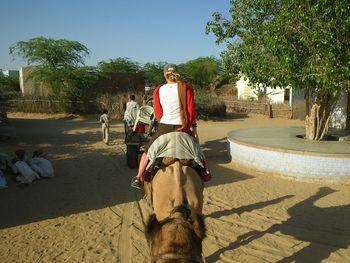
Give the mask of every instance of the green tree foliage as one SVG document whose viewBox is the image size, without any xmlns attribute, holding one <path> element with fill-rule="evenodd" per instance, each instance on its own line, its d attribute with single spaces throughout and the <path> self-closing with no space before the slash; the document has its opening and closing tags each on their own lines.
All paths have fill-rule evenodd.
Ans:
<svg viewBox="0 0 350 263">
<path fill-rule="evenodd" d="M 196 88 L 203 89 L 207 89 L 211 88 L 220 77 L 221 76 L 220 65 L 220 61 L 213 57 L 202 57 L 192 60 L 180 65 L 178 70 L 183 80 L 184 80 L 192 84 Z"/>
<path fill-rule="evenodd" d="M 43 67 L 48 67 L 56 69 L 58 68 L 73 67 L 77 67 L 84 64 L 85 57 L 89 55 L 89 51 L 87 47 L 83 45 L 76 41 L 70 41 L 65 39 L 61 39 L 57 40 L 50 38 L 39 37 L 37 38 L 33 38 L 28 41 L 20 41 L 16 43 L 10 47 L 10 54 L 21 57 L 30 65 L 35 65 Z"/>
<path fill-rule="evenodd" d="M 35 73 L 31 74 L 36 83 L 44 83 L 49 85 L 53 92 L 54 96 L 62 102 L 61 106 L 64 111 L 73 113 L 86 111 L 88 106 L 87 102 L 95 97 L 96 91 L 92 89 L 100 76 L 95 71 L 95 67 L 69 67 L 59 68 L 54 70 L 47 67 L 35 68 Z"/>
<path fill-rule="evenodd" d="M 164 78 L 163 69 L 164 65 L 168 63 L 164 62 L 160 62 L 158 63 L 146 63 L 142 68 L 142 69 L 144 72 L 145 78 L 147 83 L 149 83 L 149 85 L 154 86 L 156 85 L 164 82 Z"/>
<path fill-rule="evenodd" d="M 0 74 L 0 90 L 1 88 L 0 96 L 4 96 L 4 94 L 11 94 L 18 92 L 20 88 L 19 83 L 19 78 L 17 77 L 11 76 L 7 76 Z M 11 96 L 13 95 L 9 95 Z"/>
<path fill-rule="evenodd" d="M 136 73 L 140 70 L 140 66 L 138 62 L 133 61 L 129 58 L 124 58 L 118 57 L 120 58 L 110 59 L 107 63 L 106 61 L 102 61 L 98 63 L 98 68 L 100 72 L 105 73 L 117 72 L 130 73 Z"/>
<path fill-rule="evenodd" d="M 89 54 L 88 48 L 78 42 L 64 39 L 57 40 L 49 38 L 38 37 L 25 41 L 18 42 L 10 47 L 10 55 L 22 57 L 30 66 L 34 66 L 30 71 L 29 77 L 37 84 L 43 83 L 47 86 L 49 86 L 56 97 L 64 102 L 64 110 L 71 112 L 77 111 L 76 105 L 78 100 L 87 100 L 87 95 L 91 95 L 90 91 L 93 84 L 97 77 L 97 74 L 93 73 L 93 68 L 83 66 L 85 57 Z"/>
<path fill-rule="evenodd" d="M 226 107 L 225 103 L 216 97 L 213 97 L 207 90 L 201 89 L 197 89 L 195 93 L 195 102 L 197 114 L 197 118 L 207 120 L 211 117 L 222 117 L 226 116 Z"/>
<path fill-rule="evenodd" d="M 231 1 L 232 6 L 230 10 L 231 18 L 227 19 L 218 13 L 213 13 L 213 20 L 207 23 L 206 33 L 213 32 L 217 38 L 216 43 L 227 43 L 227 50 L 222 54 L 225 69 L 232 74 L 245 73 L 253 84 L 261 84 L 273 87 L 290 85 L 294 88 L 303 89 L 307 98 L 312 98 L 312 104 L 307 103 L 306 132 L 307 138 L 311 140 L 322 140 L 327 134 L 330 117 L 341 92 L 349 90 L 350 70 L 350 7 L 347 0 L 300 1 L 296 0 L 287 1 L 263 0 L 250 1 L 238 0 Z"/>
</svg>

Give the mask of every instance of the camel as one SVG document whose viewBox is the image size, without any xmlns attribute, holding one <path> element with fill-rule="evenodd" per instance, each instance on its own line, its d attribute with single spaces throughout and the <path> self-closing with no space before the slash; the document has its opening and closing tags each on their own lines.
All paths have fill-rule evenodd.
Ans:
<svg viewBox="0 0 350 263">
<path fill-rule="evenodd" d="M 178 160 L 170 165 L 157 171 L 153 179 L 150 183 L 145 183 L 145 192 L 151 195 L 153 203 L 154 213 L 149 221 L 147 235 L 150 242 L 152 263 L 167 263 L 176 262 L 186 263 L 203 262 L 202 253 L 202 241 L 205 235 L 205 228 L 202 215 L 203 199 L 203 182 L 201 178 L 192 167 L 184 165 Z"/>
</svg>

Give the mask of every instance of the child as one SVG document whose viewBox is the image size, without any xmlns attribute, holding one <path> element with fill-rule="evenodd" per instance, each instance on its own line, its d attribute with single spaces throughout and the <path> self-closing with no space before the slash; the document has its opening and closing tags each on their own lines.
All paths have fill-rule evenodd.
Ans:
<svg viewBox="0 0 350 263">
<path fill-rule="evenodd" d="M 37 150 L 33 152 L 33 157 L 30 162 L 31 168 L 36 172 L 42 177 L 48 178 L 49 177 L 54 177 L 54 170 L 52 165 L 50 161 L 44 157 L 44 155 L 42 151 L 41 150 Z"/>
<path fill-rule="evenodd" d="M 37 179 L 40 179 L 40 176 L 35 172 L 32 169 L 28 164 L 26 160 L 26 156 L 24 150 L 20 149 L 15 152 L 16 156 L 17 157 L 13 160 L 13 164 L 12 169 L 16 176 L 17 174 L 16 179 L 19 183 L 28 184 Z"/>
<path fill-rule="evenodd" d="M 104 143 L 108 144 L 109 140 L 109 121 L 108 110 L 104 109 L 106 110 L 103 110 L 103 114 L 100 117 L 100 122 L 102 125 L 102 138 Z"/>
</svg>

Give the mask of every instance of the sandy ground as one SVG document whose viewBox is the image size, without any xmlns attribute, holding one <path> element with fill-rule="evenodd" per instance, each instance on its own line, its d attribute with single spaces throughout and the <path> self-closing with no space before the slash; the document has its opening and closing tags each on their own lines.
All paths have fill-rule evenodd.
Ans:
<svg viewBox="0 0 350 263">
<path fill-rule="evenodd" d="M 83 117 L 59 115 L 53 116 L 11 114 L 10 126 L 0 128 L 0 152 L 12 154 L 17 148 L 23 148 L 29 153 L 39 147 L 48 153 L 56 172 L 56 178 L 39 180 L 26 187 L 19 186 L 10 179 L 8 188 L 0 191 L 0 263 L 22 262 L 150 262 L 149 251 L 144 234 L 143 216 L 145 211 L 140 201 L 141 193 L 129 187 L 130 180 L 136 173 L 136 169 L 128 169 L 126 165 L 122 123 L 114 121 L 111 130 L 112 145 L 108 146 L 101 142 L 100 127 L 96 121 L 98 116 Z M 259 116 L 234 116 L 228 120 L 199 122 L 199 132 L 201 144 L 208 158 L 214 178 L 205 188 L 204 210 L 207 235 L 203 245 L 206 262 L 299 262 L 303 263 L 324 262 L 350 262 L 350 185 L 341 184 L 298 182 L 252 171 L 246 168 L 231 165 L 228 161 L 226 147 L 226 135 L 228 131 L 241 128 L 263 126 L 299 126 L 304 124 L 300 121 L 269 119 Z"/>
</svg>

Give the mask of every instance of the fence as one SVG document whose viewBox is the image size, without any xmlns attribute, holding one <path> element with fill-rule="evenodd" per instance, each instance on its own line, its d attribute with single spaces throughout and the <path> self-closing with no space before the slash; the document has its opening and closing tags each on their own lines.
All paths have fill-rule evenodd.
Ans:
<svg viewBox="0 0 350 263">
<path fill-rule="evenodd" d="M 40 99 L 14 99 L 9 101 L 9 104 L 8 111 L 18 112 L 35 113 L 56 113 L 61 111 L 60 103 L 61 102 L 56 100 Z"/>
<path fill-rule="evenodd" d="M 85 113 L 92 114 L 101 113 L 103 109 L 107 109 L 111 117 L 114 118 L 119 119 L 123 117 L 125 104 L 127 100 L 128 94 L 113 95 L 109 94 L 105 94 L 95 98 L 95 100 L 85 101 L 78 101 L 74 102 L 74 109 L 71 106 L 68 110 L 72 109 L 76 112 L 73 113 Z M 67 104 L 73 104 L 72 102 L 67 101 L 63 101 L 51 99 L 35 98 L 27 98 L 23 97 L 8 101 L 7 111 L 14 112 L 37 113 L 46 113 L 50 114 L 54 113 L 65 112 L 65 108 L 67 111 Z M 137 97 L 141 98 L 140 93 Z"/>
<path fill-rule="evenodd" d="M 273 104 L 271 105 L 272 109 L 272 117 L 275 118 L 292 119 L 293 117 L 293 111 L 289 104 Z"/>
<path fill-rule="evenodd" d="M 292 108 L 287 104 L 270 104 L 265 101 L 258 102 L 260 101 L 237 100 L 232 99 L 227 97 L 220 97 L 225 102 L 227 110 L 240 113 L 251 113 L 260 114 L 268 116 L 272 118 L 277 118 L 292 119 Z"/>
<path fill-rule="evenodd" d="M 292 118 L 292 110 L 288 104 L 273 104 L 271 105 L 266 102 L 235 100 L 225 97 L 219 97 L 225 103 L 227 111 L 230 111 L 242 113 L 251 113 L 260 114 L 276 118 L 283 118 L 288 119 Z M 116 118 L 121 118 L 124 112 L 123 105 L 127 99 L 125 95 L 110 96 L 105 95 L 99 97 L 94 101 L 85 102 L 77 101 L 77 109 L 84 108 L 90 111 L 81 111 L 87 113 L 99 113 L 102 109 L 106 109 L 109 111 L 110 115 Z M 12 111 L 34 113 L 52 113 L 63 112 L 62 107 L 62 102 L 57 100 L 41 99 L 15 99 L 9 101 L 9 106 L 8 110 Z M 90 106 L 87 108 L 87 102 Z"/>
</svg>

